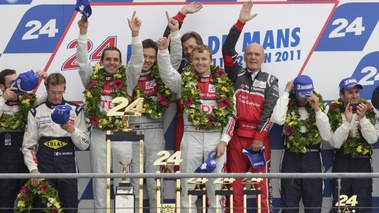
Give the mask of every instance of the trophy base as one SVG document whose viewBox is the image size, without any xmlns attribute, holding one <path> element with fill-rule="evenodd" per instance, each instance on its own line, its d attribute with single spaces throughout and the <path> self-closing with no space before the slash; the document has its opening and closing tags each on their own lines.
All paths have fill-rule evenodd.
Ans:
<svg viewBox="0 0 379 213">
<path fill-rule="evenodd" d="M 130 183 L 120 183 L 119 186 L 116 187 L 115 202 L 115 213 L 134 213 L 134 199 L 135 201 L 134 192 L 134 188 L 130 186 Z"/>
</svg>

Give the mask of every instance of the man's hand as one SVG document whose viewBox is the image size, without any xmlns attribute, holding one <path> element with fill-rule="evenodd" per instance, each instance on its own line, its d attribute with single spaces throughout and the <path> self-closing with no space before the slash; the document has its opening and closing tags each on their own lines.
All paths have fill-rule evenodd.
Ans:
<svg viewBox="0 0 379 213">
<path fill-rule="evenodd" d="M 264 142 L 256 139 L 254 139 L 252 145 L 251 144 L 251 149 L 255 152 L 260 151 L 263 146 L 264 143 L 262 143 Z"/>
<path fill-rule="evenodd" d="M 366 104 L 360 103 L 359 105 L 358 103 L 357 110 L 358 118 L 361 119 L 364 117 L 367 111 L 367 107 Z"/>
<path fill-rule="evenodd" d="M 227 145 L 228 144 L 224 141 L 220 141 L 217 145 L 215 149 L 216 153 L 216 158 L 218 158 L 222 156 L 223 155 L 224 155 Z"/>
<path fill-rule="evenodd" d="M 78 26 L 80 30 L 80 35 L 86 35 L 88 30 L 88 21 L 86 22 L 84 17 L 82 15 L 82 17 L 78 22 Z"/>
<path fill-rule="evenodd" d="M 157 42 L 157 47 L 158 45 L 159 50 L 164 50 L 168 48 L 170 41 L 170 39 L 165 37 L 161 37 Z"/>
<path fill-rule="evenodd" d="M 69 122 L 68 122 L 65 124 L 60 125 L 61 128 L 71 134 L 72 133 L 76 130 L 75 129 L 74 125 Z"/>
<path fill-rule="evenodd" d="M 348 103 L 345 108 L 344 114 L 347 122 L 350 123 L 351 123 L 353 115 L 353 110 L 351 105 L 349 104 L 351 103 Z"/>
<path fill-rule="evenodd" d="M 239 19 L 240 22 L 245 23 L 249 21 L 258 15 L 257 13 L 251 15 L 251 11 L 253 6 L 253 4 L 251 0 L 249 1 L 244 3 L 240 12 Z"/>
<path fill-rule="evenodd" d="M 166 10 L 166 15 L 168 23 L 168 27 L 170 28 L 171 32 L 175 32 L 179 30 L 179 23 L 176 19 L 172 18 L 170 18 L 170 17 L 167 11 Z"/>
<path fill-rule="evenodd" d="M 313 93 L 309 93 L 307 94 L 308 98 L 307 101 L 309 102 L 311 106 L 316 112 L 320 110 L 319 104 L 319 100 L 318 96 L 317 96 Z"/>
<path fill-rule="evenodd" d="M 41 180 L 40 179 L 32 178 L 31 180 L 32 186 L 37 187 L 40 183 Z M 31 171 L 31 173 L 36 174 L 40 174 L 40 172 L 36 169 L 35 169 Z"/>
<path fill-rule="evenodd" d="M 140 21 L 138 17 L 136 17 L 136 11 L 134 11 L 131 19 L 128 18 L 128 23 L 130 28 L 132 32 L 132 37 L 140 36 L 139 35 L 139 33 L 142 22 Z"/>
<path fill-rule="evenodd" d="M 17 100 L 17 94 L 13 91 L 18 89 L 14 87 L 10 87 L 12 88 L 7 88 L 3 93 L 2 97 L 7 101 L 13 101 Z"/>
<path fill-rule="evenodd" d="M 191 2 L 190 4 L 183 6 L 183 7 L 180 11 L 181 13 L 185 15 L 190 14 L 192 14 L 198 12 L 203 7 L 201 2 Z"/>
<path fill-rule="evenodd" d="M 285 91 L 290 92 L 293 90 L 293 85 L 294 79 L 292 80 L 288 82 L 287 82 L 286 86 Z"/>
</svg>

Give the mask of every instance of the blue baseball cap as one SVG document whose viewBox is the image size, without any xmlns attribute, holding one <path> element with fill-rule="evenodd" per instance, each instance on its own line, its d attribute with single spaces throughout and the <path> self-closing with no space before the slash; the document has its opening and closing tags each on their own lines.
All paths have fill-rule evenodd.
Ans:
<svg viewBox="0 0 379 213">
<path fill-rule="evenodd" d="M 211 151 L 208 155 L 208 157 L 206 161 L 195 170 L 195 173 L 209 173 L 213 172 L 216 168 L 216 162 L 214 160 L 216 156 L 216 151 Z"/>
<path fill-rule="evenodd" d="M 11 87 L 17 88 L 18 89 L 13 91 L 17 94 L 18 94 L 22 92 L 30 91 L 36 88 L 38 84 L 39 80 L 39 75 L 35 72 L 32 70 L 28 70 L 30 71 L 26 71 L 19 74 L 15 81 L 12 82 L 10 86 Z"/>
<path fill-rule="evenodd" d="M 263 167 L 264 165 L 265 167 L 265 158 L 264 156 L 265 146 L 263 146 L 260 151 L 255 152 L 250 148 L 244 148 L 242 151 L 242 153 L 246 155 L 249 159 L 253 168 L 258 169 Z"/>
<path fill-rule="evenodd" d="M 358 83 L 356 79 L 352 77 L 347 77 L 349 78 L 346 78 L 342 80 L 341 81 L 339 85 L 339 89 L 340 91 L 344 89 L 347 90 L 349 90 L 356 86 L 357 86 L 361 89 L 363 88 L 361 84 Z"/>
<path fill-rule="evenodd" d="M 305 75 L 301 75 L 295 78 L 293 83 L 295 92 L 298 97 L 301 98 L 308 98 L 307 93 L 313 93 L 314 89 L 313 82 L 311 78 L 309 76 Z"/>
<path fill-rule="evenodd" d="M 379 110 L 379 86 L 377 86 L 374 90 L 372 94 L 372 98 L 371 101 L 372 105 L 378 110 Z"/>
<path fill-rule="evenodd" d="M 86 22 L 87 22 L 89 17 L 91 16 L 92 12 L 92 11 L 89 1 L 91 0 L 77 0 L 75 8 L 75 10 L 80 12 L 83 16 L 84 17 Z"/>
<path fill-rule="evenodd" d="M 61 124 L 65 124 L 69 121 L 70 117 L 71 106 L 67 105 L 58 105 L 58 106 L 53 109 L 52 109 L 51 113 L 51 117 L 54 122 L 61 125 Z"/>
</svg>

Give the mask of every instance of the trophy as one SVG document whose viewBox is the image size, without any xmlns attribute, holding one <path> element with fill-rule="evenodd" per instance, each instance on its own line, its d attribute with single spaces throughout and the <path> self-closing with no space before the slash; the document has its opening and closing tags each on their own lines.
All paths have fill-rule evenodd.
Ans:
<svg viewBox="0 0 379 213">
<path fill-rule="evenodd" d="M 261 195 L 262 191 L 259 187 L 257 190 L 254 186 L 256 184 L 258 184 L 264 179 L 260 178 L 255 178 L 247 179 L 249 178 L 244 178 L 242 181 L 242 183 L 246 185 L 243 190 L 243 199 L 244 213 L 247 213 L 247 196 L 250 195 L 255 195 L 257 200 L 257 212 L 260 213 L 261 213 Z M 247 188 L 246 186 L 247 184 L 248 186 Z"/>
<path fill-rule="evenodd" d="M 163 187 L 164 183 L 164 179 L 163 178 L 161 179 L 157 179 L 156 181 L 157 199 L 157 212 L 171 213 L 173 212 L 180 213 L 180 194 L 181 190 L 180 185 L 180 179 L 175 179 L 176 183 L 175 193 L 176 195 L 176 199 L 175 203 L 164 203 L 163 196 L 161 195 L 164 190 Z M 165 166 L 164 173 L 173 173 L 169 166 L 179 166 L 182 161 L 181 156 L 181 152 L 179 151 L 176 152 L 170 156 L 170 154 L 167 150 L 163 150 L 159 152 L 158 151 L 157 155 L 162 156 L 154 162 L 155 167 L 156 166 Z"/>
<path fill-rule="evenodd" d="M 115 116 L 122 117 L 121 122 L 117 124 L 118 128 L 117 131 L 107 131 L 106 137 L 107 161 L 107 172 L 109 175 L 111 168 L 111 141 L 139 141 L 140 153 L 139 159 L 140 171 L 139 171 L 142 175 L 143 171 L 143 143 L 144 137 L 143 132 L 136 132 L 132 130 L 129 126 L 128 120 L 130 116 L 141 116 L 144 111 L 143 104 L 144 98 L 139 98 L 130 104 L 128 99 L 124 97 L 115 97 L 111 102 L 116 105 L 108 111 L 107 116 Z M 127 181 L 125 177 L 116 189 L 116 197 L 119 201 L 115 203 L 115 213 L 134 213 L 134 190 Z M 143 179 L 142 176 L 139 180 L 139 213 L 143 213 Z M 107 178 L 106 183 L 107 183 L 106 198 L 106 205 L 107 213 L 110 213 L 110 178 Z M 124 163 L 120 162 L 123 166 L 122 172 L 126 174 L 127 168 L 131 163 L 125 165 Z M 119 204 L 121 207 L 117 208 Z M 117 195 L 121 195 L 118 198 Z"/>
<path fill-rule="evenodd" d="M 115 202 L 115 212 L 120 213 L 133 213 L 134 211 L 134 199 L 135 201 L 134 194 L 134 189 L 131 185 L 129 180 L 126 178 L 122 178 L 122 182 L 117 187 L 116 185 Z M 130 170 L 130 168 L 131 162 L 127 164 L 125 164 L 120 161 L 119 163 L 122 165 L 122 173 L 127 173 L 128 169 Z"/>
<path fill-rule="evenodd" d="M 189 209 L 189 213 L 191 213 L 192 207 L 192 196 L 201 196 L 202 198 L 202 212 L 205 213 L 206 213 L 207 207 L 206 200 L 206 196 L 207 192 L 205 187 L 201 187 L 201 185 L 203 185 L 209 180 L 206 178 L 190 178 L 187 182 L 187 184 L 195 184 L 195 186 L 193 190 L 188 190 L 188 195 Z"/>
<path fill-rule="evenodd" d="M 221 184 L 221 188 L 220 189 L 215 191 L 216 199 L 217 200 L 219 200 L 219 196 L 229 196 L 229 201 L 230 213 L 233 213 L 233 189 L 230 187 L 227 186 L 231 185 L 235 180 L 235 178 L 219 178 L 214 181 L 214 184 Z M 220 208 L 221 210 L 221 207 L 219 207 L 219 202 L 216 202 L 216 206 L 217 212 Z"/>
<path fill-rule="evenodd" d="M 358 203 L 357 199 L 357 195 L 354 195 L 349 198 L 348 196 L 343 194 L 339 196 L 339 200 L 340 201 L 336 202 L 335 206 L 338 207 L 338 212 L 347 213 L 354 213 L 357 211 L 354 209 L 350 211 L 349 207 L 355 207 Z M 343 209 L 341 212 L 341 207 L 343 207 Z"/>
</svg>

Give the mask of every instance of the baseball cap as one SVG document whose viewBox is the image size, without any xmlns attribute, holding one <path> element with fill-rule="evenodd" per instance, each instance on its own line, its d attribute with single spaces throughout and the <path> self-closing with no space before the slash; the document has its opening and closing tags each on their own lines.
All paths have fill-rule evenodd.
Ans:
<svg viewBox="0 0 379 213">
<path fill-rule="evenodd" d="M 342 80 L 341 81 L 339 85 L 339 90 L 341 91 L 342 89 L 349 90 L 356 86 L 357 86 L 361 89 L 363 88 L 361 84 L 358 83 L 356 79 L 352 77 L 347 77 L 349 78 L 346 78 Z"/>
<path fill-rule="evenodd" d="M 84 17 L 86 22 L 87 22 L 88 18 L 91 16 L 92 12 L 91 5 L 90 7 L 89 1 L 91 0 L 77 0 L 75 8 L 75 10 L 80 12 L 83 16 Z"/>
<path fill-rule="evenodd" d="M 216 156 L 216 151 L 211 151 L 208 155 L 208 157 L 206 161 L 198 167 L 195 171 L 195 173 L 209 173 L 213 172 L 216 168 L 216 162 L 214 160 Z"/>
<path fill-rule="evenodd" d="M 379 110 L 379 86 L 377 86 L 374 90 L 372 94 L 372 97 L 371 102 L 376 109 Z"/>
<path fill-rule="evenodd" d="M 313 93 L 314 89 L 313 82 L 311 78 L 309 76 L 305 75 L 299 75 L 301 76 L 296 77 L 293 84 L 296 95 L 300 98 L 308 98 L 307 93 Z"/>
<path fill-rule="evenodd" d="M 15 81 L 12 82 L 10 86 L 11 87 L 17 88 L 18 89 L 13 91 L 17 94 L 18 94 L 22 92 L 30 91 L 37 87 L 39 80 L 39 75 L 35 72 L 32 70 L 28 70 L 30 71 L 26 71 L 19 74 Z"/>
<path fill-rule="evenodd" d="M 263 146 L 260 151 L 255 152 L 250 148 L 244 148 L 242 151 L 243 154 L 247 155 L 253 167 L 253 168 L 258 169 L 263 167 L 264 165 L 265 167 L 265 158 L 264 156 L 265 146 Z"/>
<path fill-rule="evenodd" d="M 58 105 L 58 106 L 53 109 L 52 109 L 51 113 L 51 117 L 54 122 L 58 124 L 64 124 L 68 122 L 70 118 L 70 112 L 72 108 L 68 105 Z"/>
</svg>

